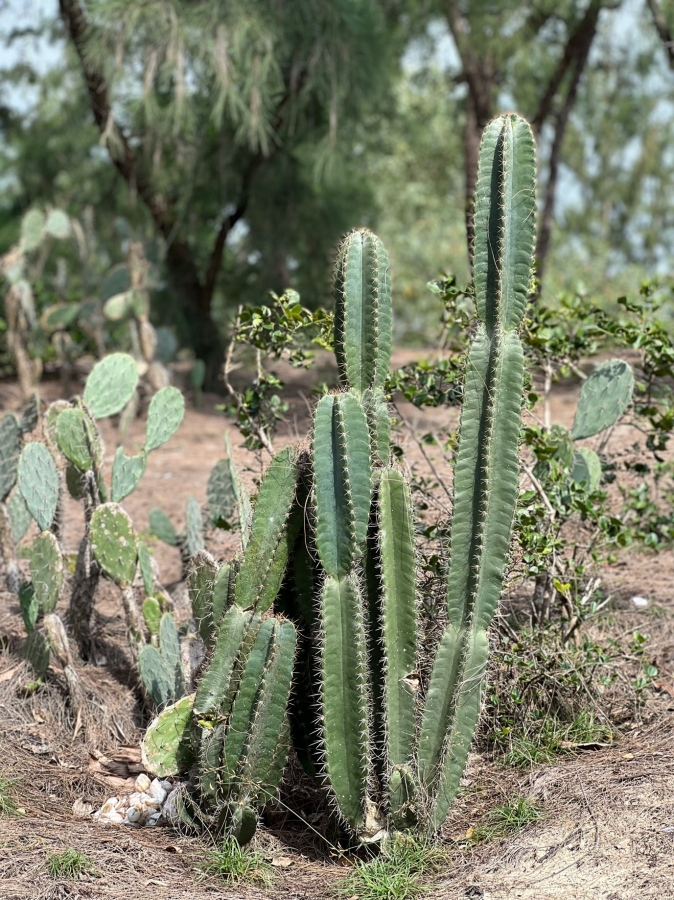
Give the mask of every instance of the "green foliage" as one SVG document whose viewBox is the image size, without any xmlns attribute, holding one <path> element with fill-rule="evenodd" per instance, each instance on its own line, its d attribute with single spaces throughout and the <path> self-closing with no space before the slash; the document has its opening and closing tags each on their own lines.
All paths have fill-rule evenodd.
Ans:
<svg viewBox="0 0 674 900">
<path fill-rule="evenodd" d="M 147 424 L 146 428 L 147 432 L 145 451 L 148 452 L 160 446 L 170 439 L 177 430 L 181 423 L 184 415 L 184 399 L 180 391 L 173 387 L 166 387 L 157 392 L 152 398 L 148 412 Z"/>
<path fill-rule="evenodd" d="M 8 778 L 0 774 L 0 816 L 8 816 L 17 815 L 19 807 L 14 797 L 14 786 L 19 783 L 21 779 L 17 778 Z"/>
<path fill-rule="evenodd" d="M 39 678 L 44 676 L 49 666 L 50 658 L 50 650 L 48 641 L 44 634 L 40 631 L 32 631 L 28 635 L 23 644 L 21 651 L 22 655 L 31 665 Z"/>
<path fill-rule="evenodd" d="M 153 645 L 145 645 L 140 650 L 138 660 L 140 675 L 147 692 L 157 706 L 162 707 L 179 700 L 185 694 L 185 677 L 181 660 L 180 640 L 173 615 L 167 612 L 156 622 L 154 604 L 146 607 L 147 601 L 143 606 L 143 612 L 146 623 L 150 617 L 149 631 L 158 634 L 158 649 Z"/>
<path fill-rule="evenodd" d="M 234 837 L 225 837 L 218 848 L 207 851 L 200 865 L 204 875 L 217 878 L 225 883 L 246 884 L 257 884 L 267 888 L 272 884 L 273 869 L 258 852 L 241 846 Z"/>
<path fill-rule="evenodd" d="M 0 420 L 0 501 L 4 502 L 9 495 L 16 482 L 18 465 L 23 445 L 23 439 L 19 421 L 13 414 L 7 413 Z"/>
<path fill-rule="evenodd" d="M 439 871 L 446 862 L 446 857 L 442 849 L 427 839 L 405 835 L 394 835 L 382 848 L 381 853 L 375 858 L 355 863 L 353 872 L 339 883 L 338 890 L 340 896 L 347 897 L 356 896 L 363 900 L 404 900 L 421 896 L 425 890 L 422 882 L 423 876 L 431 875 Z"/>
<path fill-rule="evenodd" d="M 542 818 L 543 814 L 542 808 L 538 804 L 526 797 L 517 797 L 500 805 L 496 806 L 490 811 L 487 823 L 470 829 L 470 838 L 472 842 L 477 843 L 505 838 L 515 834 Z"/>
<path fill-rule="evenodd" d="M 93 861 L 89 856 L 70 847 L 60 852 L 48 852 L 46 858 L 46 868 L 49 875 L 55 879 L 75 879 L 94 872 Z"/>
</svg>

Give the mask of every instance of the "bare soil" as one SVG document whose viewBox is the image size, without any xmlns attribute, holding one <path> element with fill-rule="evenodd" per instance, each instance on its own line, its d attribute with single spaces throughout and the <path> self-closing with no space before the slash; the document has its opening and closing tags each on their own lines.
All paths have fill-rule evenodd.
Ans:
<svg viewBox="0 0 674 900">
<path fill-rule="evenodd" d="M 539 765 L 525 772 L 504 767 L 487 752 L 471 754 L 462 792 L 442 833 L 448 865 L 429 885 L 429 899 L 480 898 L 487 900 L 664 900 L 674 893 L 674 553 L 629 550 L 600 574 L 614 602 L 606 622 L 591 626 L 618 637 L 637 629 L 650 635 L 649 654 L 659 667 L 658 689 L 648 689 L 645 706 L 622 727 L 616 744 L 572 752 L 553 765 Z M 105 583 L 98 592 L 96 611 L 100 663 L 79 668 L 96 712 L 97 728 L 77 733 L 64 700 L 64 678 L 57 668 L 50 669 L 46 684 L 32 694 L 24 688 L 31 675 L 18 655 L 22 629 L 17 602 L 10 594 L 0 595 L 0 776 L 21 778 L 14 790 L 21 814 L 0 817 L 0 897 L 10 900 L 33 898 L 155 898 L 159 900 L 205 900 L 209 898 L 322 898 L 330 895 L 350 863 L 322 841 L 294 828 L 278 809 L 255 839 L 256 848 L 271 862 L 276 873 L 271 889 L 222 884 L 199 873 L 206 844 L 163 827 L 140 829 L 97 825 L 89 811 L 129 785 L 139 768 L 137 747 L 145 720 L 134 699 L 124 658 L 124 625 L 116 587 Z M 146 529 L 148 508 L 158 506 L 180 524 L 190 495 L 203 502 L 210 468 L 224 455 L 223 435 L 228 430 L 236 459 L 251 487 L 266 462 L 243 449 L 237 430 L 215 409 L 222 398 L 206 395 L 200 408 L 190 407 L 178 435 L 152 454 L 141 486 L 125 503 L 139 530 Z M 412 433 L 437 432 L 456 421 L 454 411 L 419 411 L 402 402 L 399 407 L 408 423 L 398 434 L 408 460 L 431 478 L 450 483 L 449 465 L 437 447 L 420 447 Z M 487 820 L 490 808 L 520 794 L 541 803 L 544 817 L 515 836 L 470 847 L 465 831 Z M 327 362 L 314 376 L 284 370 L 291 409 L 277 446 L 306 436 L 311 406 L 311 378 L 332 377 Z M 90 856 L 94 872 L 76 880 L 52 879 L 45 868 L 46 853 L 78 849 Z M 552 394 L 552 420 L 571 425 L 578 386 L 564 385 Z M 154 550 L 165 586 L 181 579 L 178 551 L 158 543 Z M 81 531 L 80 510 L 74 502 L 67 508 L 64 544 L 75 553 Z M 0 401 L 5 409 L 19 408 L 16 385 L 1 383 Z M 216 551 L 223 556 L 236 550 L 236 534 L 220 536 Z M 141 445 L 144 423 L 137 420 L 126 443 L 129 450 Z M 117 446 L 113 427 L 104 429 L 109 463 Z M 48 382 L 40 388 L 45 399 L 58 397 L 58 385 Z M 636 611 L 629 599 L 636 594 L 649 599 L 648 608 Z M 626 432 L 619 440 L 627 453 L 634 436 Z M 448 503 L 439 486 L 438 504 Z"/>
</svg>

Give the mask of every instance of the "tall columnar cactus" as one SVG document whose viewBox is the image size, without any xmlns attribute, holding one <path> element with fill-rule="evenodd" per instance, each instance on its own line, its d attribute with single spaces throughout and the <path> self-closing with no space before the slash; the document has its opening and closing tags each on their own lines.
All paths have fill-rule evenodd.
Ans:
<svg viewBox="0 0 674 900">
<path fill-rule="evenodd" d="M 162 766 L 177 759 L 176 740 L 162 743 L 170 716 L 180 719 L 197 774 L 182 809 L 189 822 L 199 809 L 210 823 L 223 814 L 231 831 L 244 840 L 253 821 L 243 785 L 278 782 L 280 761 L 269 774 L 271 744 L 266 738 L 284 722 L 295 633 L 292 625 L 264 615 L 272 604 L 296 620 L 302 635 L 295 676 L 299 683 L 289 715 L 301 760 L 325 781 L 342 820 L 362 842 L 378 841 L 392 830 L 413 827 L 433 831 L 440 827 L 458 787 L 479 714 L 481 686 L 488 657 L 487 631 L 499 600 L 518 488 L 518 447 L 524 354 L 517 334 L 528 297 L 534 238 L 534 143 L 528 124 L 509 114 L 490 122 L 482 141 L 476 201 L 475 287 L 479 323 L 467 357 L 462 417 L 455 473 L 450 565 L 446 584 L 446 626 L 436 647 L 428 684 L 420 664 L 413 508 L 406 477 L 390 463 L 390 425 L 384 391 L 391 349 L 390 281 L 387 257 L 379 239 L 365 230 L 348 235 L 339 252 L 336 277 L 335 346 L 342 389 L 317 403 L 310 452 L 284 451 L 275 457 L 262 483 L 243 555 L 223 572 L 206 553 L 195 557 L 189 587 L 199 630 L 212 655 L 198 685 L 189 722 L 182 703 L 158 717 L 147 752 Z M 266 788 L 256 794 L 258 802 L 270 794 Z"/>
</svg>

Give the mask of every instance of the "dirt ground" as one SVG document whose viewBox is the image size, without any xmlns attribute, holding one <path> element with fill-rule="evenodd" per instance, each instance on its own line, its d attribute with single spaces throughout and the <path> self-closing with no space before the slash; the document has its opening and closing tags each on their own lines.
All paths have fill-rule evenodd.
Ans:
<svg viewBox="0 0 674 900">
<path fill-rule="evenodd" d="M 493 900 L 663 900 L 674 895 L 674 687 L 674 641 L 673 552 L 654 554 L 631 549 L 601 575 L 612 598 L 612 630 L 628 634 L 636 628 L 651 635 L 649 651 L 658 660 L 660 691 L 650 691 L 641 714 L 623 728 L 615 744 L 569 754 L 553 765 L 538 765 L 527 771 L 506 768 L 487 754 L 471 754 L 461 794 L 442 833 L 447 853 L 447 868 L 429 883 L 429 900 L 472 898 Z M 276 825 L 260 828 L 256 848 L 271 862 L 276 874 L 270 890 L 222 884 L 198 874 L 205 844 L 165 828 L 141 829 L 97 825 L 89 811 L 128 785 L 138 769 L 137 747 L 143 725 L 119 661 L 125 633 L 116 588 L 107 584 L 98 593 L 96 620 L 101 664 L 82 667 L 79 673 L 99 703 L 100 727 L 87 748 L 82 731 L 75 737 L 63 700 L 63 679 L 58 669 L 51 668 L 46 685 L 32 695 L 22 690 L 29 674 L 17 654 L 22 628 L 15 597 L 0 594 L 0 776 L 21 778 L 14 789 L 21 815 L 0 817 L 0 897 L 10 900 L 41 898 L 108 898 L 172 900 L 217 898 L 320 898 L 328 896 L 349 865 L 319 840 L 310 841 L 293 828 Z M 152 453 L 140 488 L 124 502 L 139 531 L 147 528 L 147 509 L 157 505 L 180 523 L 190 495 L 203 502 L 210 469 L 224 453 L 223 434 L 228 430 L 236 458 L 251 486 L 261 470 L 255 456 L 240 448 L 239 434 L 216 408 L 221 399 L 207 394 L 200 409 L 189 408 L 180 431 L 167 445 Z M 465 831 L 485 821 L 492 806 L 521 794 L 541 804 L 544 816 L 516 836 L 470 847 Z M 448 464 L 437 449 L 420 450 L 411 432 L 439 431 L 454 415 L 399 406 L 411 429 L 402 428 L 399 437 L 410 460 L 447 480 Z M 277 446 L 306 435 L 312 394 L 306 376 L 284 371 L 291 410 Z M 91 857 L 94 873 L 74 881 L 51 879 L 45 868 L 46 853 L 75 847 Z M 551 420 L 571 425 L 578 389 L 572 386 L 554 391 Z M 180 579 L 179 552 L 158 543 L 154 552 L 165 586 Z M 82 527 L 74 501 L 66 509 L 66 550 L 75 552 Z M 0 402 L 5 410 L 19 407 L 15 385 L 1 383 Z M 144 425 L 137 421 L 127 441 L 127 450 L 141 445 Z M 105 431 L 108 464 L 115 453 L 115 436 L 111 425 Z M 229 535 L 216 548 L 223 556 L 234 551 L 237 536 Z M 649 606 L 638 611 L 629 601 L 634 594 L 648 598 Z M 45 400 L 59 395 L 56 383 L 41 386 Z"/>
</svg>

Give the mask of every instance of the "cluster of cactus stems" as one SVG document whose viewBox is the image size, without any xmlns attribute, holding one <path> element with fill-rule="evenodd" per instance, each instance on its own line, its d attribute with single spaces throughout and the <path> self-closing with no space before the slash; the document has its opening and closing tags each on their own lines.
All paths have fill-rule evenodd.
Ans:
<svg viewBox="0 0 674 900">
<path fill-rule="evenodd" d="M 457 791 L 480 711 L 481 686 L 488 658 L 487 631 L 499 600 L 518 488 L 518 450 L 524 366 L 518 330 L 529 294 L 535 226 L 535 147 L 529 125 L 516 115 L 505 115 L 488 124 L 482 141 L 475 208 L 474 278 L 479 324 L 467 355 L 462 414 L 454 482 L 454 506 L 446 597 L 446 624 L 437 645 L 429 678 L 421 674 L 413 510 L 408 481 L 390 461 L 390 422 L 384 391 L 391 353 L 390 265 L 380 240 L 368 231 L 354 231 L 343 240 L 337 260 L 335 338 L 341 389 L 322 398 L 316 408 L 310 450 L 286 449 L 275 456 L 261 484 L 246 546 L 240 558 L 220 569 L 203 553 L 194 560 L 190 580 L 192 600 L 210 657 L 194 695 L 166 708 L 151 727 L 143 749 L 151 771 L 192 773 L 181 807 L 184 820 L 226 825 L 242 841 L 249 837 L 255 822 L 254 805 L 274 794 L 288 748 L 265 737 L 278 734 L 282 701 L 292 696 L 281 733 L 290 728 L 300 760 L 325 783 L 340 819 L 360 842 L 379 841 L 395 829 L 438 830 Z M 297 630 L 299 642 L 291 695 L 291 663 Z"/>
</svg>

